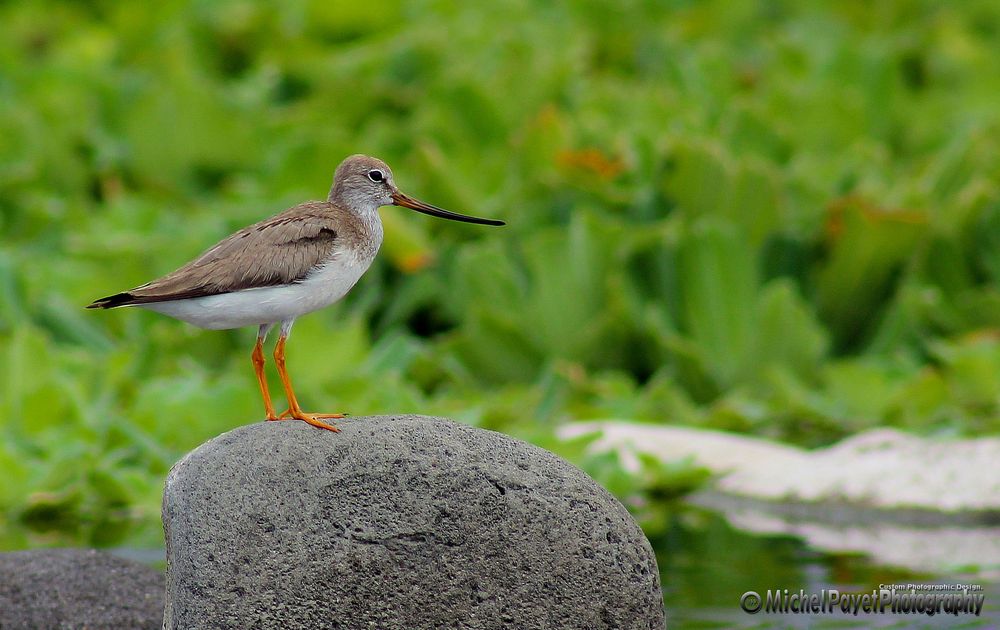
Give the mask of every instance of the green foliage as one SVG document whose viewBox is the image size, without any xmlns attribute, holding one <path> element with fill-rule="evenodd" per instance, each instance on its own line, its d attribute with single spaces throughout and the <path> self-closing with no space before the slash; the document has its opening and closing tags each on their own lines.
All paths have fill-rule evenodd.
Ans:
<svg viewBox="0 0 1000 630">
<path fill-rule="evenodd" d="M 254 331 L 204 332 L 147 312 L 84 313 L 82 304 L 168 272 L 234 229 L 305 199 L 323 196 L 339 159 L 363 151 L 389 160 L 403 189 L 449 209 L 507 219 L 506 229 L 472 228 L 386 208 L 384 254 L 343 304 L 300 320 L 289 348 L 289 363 L 303 402 L 320 411 L 435 413 L 516 433 L 543 435 L 561 421 L 608 418 L 726 428 L 813 445 L 885 423 L 927 433 L 978 435 L 1000 427 L 1000 91 L 1000 10 L 995 2 L 696 2 L 447 3 L 428 0 L 366 4 L 311 1 L 260 3 L 247 0 L 87 3 L 34 0 L 0 5 L 0 407 L 0 513 L 6 521 L 101 523 L 112 516 L 156 518 L 163 474 L 185 450 L 262 413 L 248 359 Z M 596 464 L 578 460 L 626 495 L 670 494 L 697 485 L 689 465 L 620 483 Z"/>
</svg>

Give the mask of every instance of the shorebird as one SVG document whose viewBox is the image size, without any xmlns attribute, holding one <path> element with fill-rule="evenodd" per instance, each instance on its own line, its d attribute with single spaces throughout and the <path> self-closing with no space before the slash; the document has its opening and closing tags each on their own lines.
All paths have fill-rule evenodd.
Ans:
<svg viewBox="0 0 1000 630">
<path fill-rule="evenodd" d="M 337 427 L 321 420 L 345 417 L 337 413 L 323 414 L 303 412 L 295 395 L 285 366 L 285 347 L 294 321 L 300 316 L 330 305 L 344 297 L 370 266 L 383 240 L 383 229 L 377 208 L 391 204 L 445 219 L 485 225 L 504 225 L 503 221 L 473 217 L 454 213 L 407 196 L 397 189 L 390 167 L 379 159 L 358 154 L 345 159 L 336 170 L 327 201 L 308 201 L 235 232 L 174 272 L 133 289 L 96 300 L 86 308 L 109 308 L 136 306 L 167 315 L 205 329 L 229 329 L 253 325 L 259 328 L 251 358 L 268 420 L 297 419 L 326 430 L 339 431 Z M 270 329 L 280 323 L 280 332 L 273 356 L 287 398 L 288 410 L 276 415 L 265 378 L 263 345 Z"/>
</svg>

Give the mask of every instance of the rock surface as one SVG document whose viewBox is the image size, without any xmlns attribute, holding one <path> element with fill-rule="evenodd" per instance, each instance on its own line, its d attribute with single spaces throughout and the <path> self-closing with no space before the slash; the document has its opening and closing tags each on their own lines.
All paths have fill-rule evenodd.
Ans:
<svg viewBox="0 0 1000 630">
<path fill-rule="evenodd" d="M 147 566 L 119 558 L 107 553 L 83 549 L 45 549 L 0 554 L 0 628 L 7 630 L 26 628 L 66 629 L 98 628 L 133 629 L 161 627 L 164 601 L 164 577 L 161 572 Z"/>
<path fill-rule="evenodd" d="M 646 539 L 623 506 L 585 474 L 549 452 L 499 434 L 435 418 L 377 416 L 340 420 L 341 433 L 324 432 L 298 422 L 270 422 L 241 427 L 200 446 L 175 466 L 168 477 L 163 510 L 168 558 L 166 628 L 528 628 L 663 628 L 663 607 L 655 558 Z"/>
</svg>

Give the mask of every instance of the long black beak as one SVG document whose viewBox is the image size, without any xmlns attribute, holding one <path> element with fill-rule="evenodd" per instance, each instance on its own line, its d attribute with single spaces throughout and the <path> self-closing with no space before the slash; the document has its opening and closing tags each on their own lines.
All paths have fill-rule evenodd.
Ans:
<svg viewBox="0 0 1000 630">
<path fill-rule="evenodd" d="M 498 226 L 506 225 L 504 221 L 474 217 L 451 212 L 443 209 L 423 202 L 408 196 L 398 191 L 394 191 L 391 196 L 394 205 L 400 206 L 433 216 L 456 221 L 487 225 Z"/>
</svg>

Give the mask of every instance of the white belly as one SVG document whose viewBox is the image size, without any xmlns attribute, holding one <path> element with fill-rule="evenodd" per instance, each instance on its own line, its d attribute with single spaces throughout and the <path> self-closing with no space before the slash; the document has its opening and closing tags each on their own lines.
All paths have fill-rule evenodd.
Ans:
<svg viewBox="0 0 1000 630">
<path fill-rule="evenodd" d="M 300 282 L 291 284 L 249 289 L 217 295 L 139 305 L 140 307 L 167 315 L 205 329 L 227 329 L 286 321 L 330 305 L 344 297 L 370 266 L 371 259 L 366 260 L 347 255 L 337 257 L 315 270 Z"/>
</svg>

